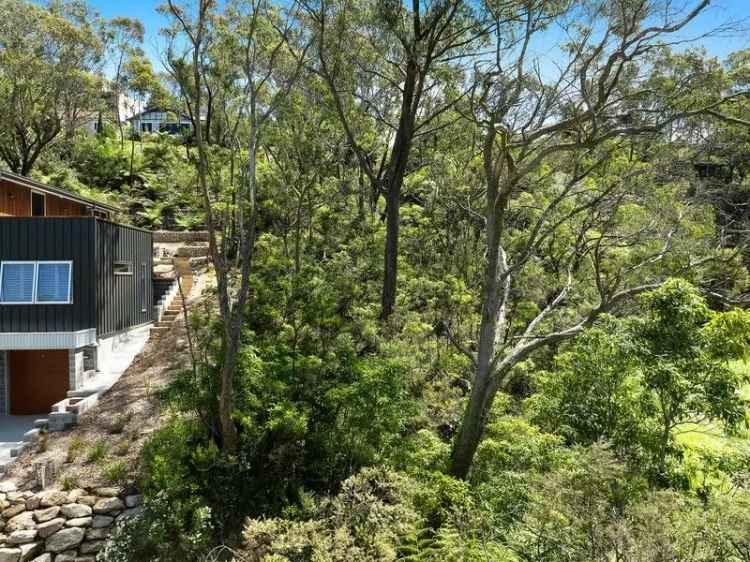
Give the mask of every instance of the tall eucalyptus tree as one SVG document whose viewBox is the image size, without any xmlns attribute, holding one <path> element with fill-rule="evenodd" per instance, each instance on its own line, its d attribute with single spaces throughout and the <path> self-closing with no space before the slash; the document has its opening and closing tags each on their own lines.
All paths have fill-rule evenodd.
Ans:
<svg viewBox="0 0 750 562">
<path fill-rule="evenodd" d="M 460 88 L 462 71 L 456 62 L 472 53 L 484 30 L 477 24 L 469 3 L 462 0 L 414 0 L 408 4 L 398 1 L 378 2 L 370 0 L 351 2 L 336 0 L 309 0 L 304 3 L 316 32 L 317 70 L 328 86 L 335 110 L 360 167 L 369 180 L 374 198 L 384 197 L 386 230 L 381 308 L 381 318 L 386 319 L 393 313 L 396 302 L 399 248 L 400 209 L 404 179 L 410 172 L 410 156 L 415 143 L 441 129 L 440 119 L 463 96 Z"/>
<path fill-rule="evenodd" d="M 476 60 L 476 84 L 466 116 L 482 130 L 482 157 L 485 187 L 484 215 L 486 244 L 481 317 L 476 353 L 454 333 L 453 340 L 474 364 L 473 386 L 459 432 L 454 443 L 450 473 L 461 478 L 467 477 L 496 394 L 507 383 L 512 370 L 536 351 L 574 337 L 601 314 L 613 310 L 634 295 L 658 285 L 662 276 L 657 267 L 674 251 L 690 210 L 660 215 L 652 206 L 653 218 L 634 232 L 621 217 L 626 204 L 647 208 L 648 197 L 638 191 L 646 168 L 643 164 L 615 158 L 622 142 L 637 135 L 657 135 L 671 122 L 718 107 L 725 100 L 693 100 L 688 79 L 665 96 L 660 96 L 647 84 L 653 58 L 669 41 L 669 36 L 680 31 L 706 8 L 709 0 L 698 0 L 687 10 L 641 0 L 598 0 L 590 2 L 534 0 L 501 4 L 485 3 L 485 17 L 498 23 L 492 33 L 493 54 Z M 520 315 L 517 306 L 530 272 L 541 266 L 551 270 L 553 282 L 535 315 Z M 540 48 L 555 33 L 568 38 L 560 53 L 544 61 Z M 534 209 L 520 231 L 513 224 L 514 208 L 522 199 Z M 635 240 L 652 250 L 624 255 L 620 248 L 631 247 Z M 695 267 L 697 260 L 683 257 L 681 268 Z M 587 181 L 596 174 L 597 182 Z"/>
</svg>

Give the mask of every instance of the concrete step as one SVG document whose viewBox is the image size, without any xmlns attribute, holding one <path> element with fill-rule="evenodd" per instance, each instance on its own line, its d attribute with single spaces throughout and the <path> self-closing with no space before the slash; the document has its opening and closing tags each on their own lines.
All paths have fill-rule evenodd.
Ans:
<svg viewBox="0 0 750 562">
<path fill-rule="evenodd" d="M 172 327 L 159 327 L 155 326 L 151 328 L 151 335 L 154 336 L 159 336 L 165 333 L 166 333 L 172 329 Z"/>
<path fill-rule="evenodd" d="M 28 443 L 32 443 L 37 441 L 41 432 L 41 428 L 34 428 L 24 433 L 23 438 L 24 442 Z"/>
<path fill-rule="evenodd" d="M 30 442 L 19 442 L 11 448 L 10 453 L 10 458 L 15 458 L 21 455 L 25 449 L 30 446 Z"/>
<path fill-rule="evenodd" d="M 71 390 L 67 392 L 67 398 L 84 398 L 89 396 L 95 392 L 95 390 L 89 389 L 81 389 L 77 390 Z"/>
<path fill-rule="evenodd" d="M 156 328 L 170 328 L 174 326 L 174 322 L 166 321 L 159 321 L 161 322 L 156 322 L 154 326 Z"/>
</svg>

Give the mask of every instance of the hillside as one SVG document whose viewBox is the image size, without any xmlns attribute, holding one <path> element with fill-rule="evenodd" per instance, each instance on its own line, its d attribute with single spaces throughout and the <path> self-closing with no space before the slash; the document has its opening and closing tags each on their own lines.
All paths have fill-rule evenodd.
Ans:
<svg viewBox="0 0 750 562">
<path fill-rule="evenodd" d="M 114 387 L 70 431 L 44 436 L 10 472 L 17 489 L 0 492 L 7 559 L 42 562 L 156 562 L 749 562 L 750 545 L 750 206 L 750 51 L 739 25 L 750 13 L 744 3 L 658 2 L 632 0 L 465 2 L 177 0 L 146 7 L 155 20 L 96 14 L 103 2 L 0 0 L 0 167 L 117 205 L 109 219 L 150 230 L 201 231 L 197 244 L 183 249 L 208 271 L 190 296 L 190 322 L 171 323 L 176 307 L 153 326 L 154 337 Z M 0 314 L 15 335 L 16 315 L 72 310 L 69 260 L 52 240 L 47 258 L 21 253 L 37 246 L 19 236 L 0 282 Z M 100 257 L 116 282 L 131 280 L 132 318 L 148 321 L 148 278 L 173 272 L 172 258 L 158 251 L 149 273 L 149 257 L 129 260 L 114 252 Z M 40 560 L 39 520 L 42 500 L 49 503 L 65 542 Z M 28 181 L 29 205 L 20 205 L 18 224 L 45 224 L 50 217 Z M 60 494 L 44 500 L 39 496 L 38 463 L 49 466 Z M 69 297 L 45 301 L 37 279 L 57 259 L 59 277 L 41 279 Z M 85 223 L 98 210 L 84 201 L 73 214 Z M 95 515 L 104 516 L 112 535 L 91 532 Z M 117 291 L 99 290 L 91 307 L 110 302 Z"/>
</svg>

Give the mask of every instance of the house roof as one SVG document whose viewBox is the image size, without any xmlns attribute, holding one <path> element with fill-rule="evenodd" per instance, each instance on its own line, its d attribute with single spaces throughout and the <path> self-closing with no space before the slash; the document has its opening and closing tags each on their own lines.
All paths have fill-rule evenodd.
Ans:
<svg viewBox="0 0 750 562">
<path fill-rule="evenodd" d="M 150 106 L 141 111 L 136 113 L 127 119 L 127 122 L 138 118 L 145 114 L 153 112 L 161 112 L 178 114 L 175 111 L 155 106 Z M 180 119 L 190 119 L 190 116 L 184 113 L 180 113 Z"/>
<path fill-rule="evenodd" d="M 84 205 L 103 210 L 114 212 L 122 212 L 121 208 L 89 198 L 78 195 L 62 189 L 45 184 L 24 176 L 10 172 L 0 170 L 0 180 L 4 180 L 27 187 Z"/>
</svg>

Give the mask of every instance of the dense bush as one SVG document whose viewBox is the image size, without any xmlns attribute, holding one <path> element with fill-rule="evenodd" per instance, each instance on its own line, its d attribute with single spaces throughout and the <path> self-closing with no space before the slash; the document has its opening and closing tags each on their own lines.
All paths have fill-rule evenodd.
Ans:
<svg viewBox="0 0 750 562">
<path fill-rule="evenodd" d="M 679 429 L 691 423 L 719 422 L 730 432 L 746 423 L 747 401 L 740 395 L 740 388 L 749 380 L 744 368 L 734 369 L 731 362 L 746 357 L 750 348 L 750 315 L 743 311 L 712 312 L 696 288 L 683 281 L 672 280 L 642 298 L 644 313 L 624 320 L 604 319 L 597 326 L 583 334 L 569 350 L 558 357 L 557 371 L 538 374 L 539 393 L 528 402 L 534 418 L 545 427 L 564 435 L 569 441 L 590 444 L 602 439 L 610 440 L 622 455 L 626 455 L 656 483 L 664 484 L 681 480 L 683 450 L 674 437 Z"/>
</svg>

